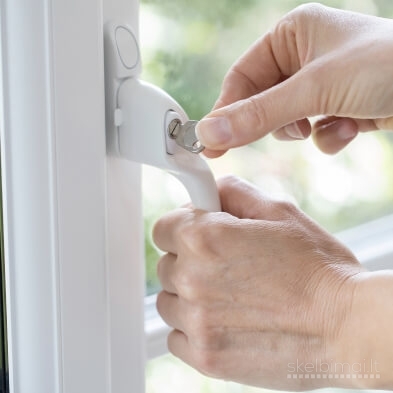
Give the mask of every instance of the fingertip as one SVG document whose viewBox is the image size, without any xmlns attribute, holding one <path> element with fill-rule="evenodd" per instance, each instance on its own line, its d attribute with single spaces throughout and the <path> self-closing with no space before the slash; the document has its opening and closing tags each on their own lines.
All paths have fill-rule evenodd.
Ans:
<svg viewBox="0 0 393 393">
<path fill-rule="evenodd" d="M 302 119 L 297 121 L 296 121 L 289 124 L 273 132 L 272 135 L 277 139 L 283 141 L 303 140 L 308 138 L 311 133 L 311 127 L 310 123 L 308 119 Z"/>
<path fill-rule="evenodd" d="M 301 140 L 305 139 L 309 137 L 311 133 L 311 127 L 310 122 L 306 119 L 302 119 L 291 123 L 283 127 L 285 133 L 290 137 L 295 140 Z"/>
<path fill-rule="evenodd" d="M 219 150 L 226 147 L 230 142 L 232 138 L 232 129 L 231 124 L 227 118 L 222 116 L 217 117 L 208 117 L 201 120 L 197 125 L 195 131 L 197 137 L 201 143 L 203 145 L 209 149 L 214 150 Z"/>
<path fill-rule="evenodd" d="M 186 362 L 189 358 L 188 349 L 188 339 L 185 333 L 176 329 L 171 331 L 168 335 L 167 340 L 167 346 L 169 351 L 175 356 L 181 359 Z"/>
<path fill-rule="evenodd" d="M 212 159 L 220 157 L 225 154 L 227 150 L 214 150 L 206 149 L 201 153 L 208 159 Z"/>
<path fill-rule="evenodd" d="M 337 118 L 328 124 L 324 121 L 318 122 L 314 125 L 312 134 L 314 142 L 319 149 L 326 154 L 336 154 L 348 145 L 357 135 L 359 131 L 358 126 L 355 120 L 348 118 Z"/>
</svg>

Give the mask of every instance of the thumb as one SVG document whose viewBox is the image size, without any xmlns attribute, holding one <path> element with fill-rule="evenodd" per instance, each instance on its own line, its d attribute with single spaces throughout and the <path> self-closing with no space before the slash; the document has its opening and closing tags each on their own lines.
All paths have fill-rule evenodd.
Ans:
<svg viewBox="0 0 393 393">
<path fill-rule="evenodd" d="M 309 70 L 306 79 L 304 72 L 300 71 L 286 80 L 254 96 L 241 100 L 212 112 L 198 123 L 196 130 L 198 137 L 203 145 L 210 150 L 226 150 L 230 148 L 245 145 L 258 139 L 273 131 L 300 120 L 318 113 L 316 106 L 318 101 L 313 95 L 312 85 Z"/>
<path fill-rule="evenodd" d="M 229 175 L 219 179 L 217 182 L 223 211 L 241 219 L 257 219 L 270 220 L 274 221 L 279 219 L 274 208 L 274 201 L 267 196 L 259 189 L 250 183 L 237 177 Z"/>
</svg>

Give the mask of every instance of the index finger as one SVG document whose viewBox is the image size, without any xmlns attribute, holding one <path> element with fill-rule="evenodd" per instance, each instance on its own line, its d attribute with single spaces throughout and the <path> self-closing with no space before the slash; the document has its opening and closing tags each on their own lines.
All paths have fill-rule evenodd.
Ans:
<svg viewBox="0 0 393 393">
<path fill-rule="evenodd" d="M 295 33 L 296 27 L 291 15 L 287 15 L 275 28 L 260 39 L 233 65 L 225 77 L 220 94 L 213 111 L 200 121 L 196 130 L 201 141 L 206 147 L 204 154 L 211 159 L 223 155 L 228 148 L 246 144 L 262 137 L 267 133 L 304 117 L 299 111 L 298 104 L 290 111 L 282 111 L 282 108 L 289 108 L 293 103 L 293 93 L 298 91 L 299 80 L 292 80 L 291 85 L 285 83 L 291 80 L 290 76 L 294 76 L 301 67 L 300 55 Z"/>
<path fill-rule="evenodd" d="M 269 33 L 257 41 L 234 63 L 225 76 L 221 89 L 221 93 L 214 106 L 213 111 L 229 105 L 237 101 L 253 96 L 262 91 L 267 89 L 285 79 L 284 78 L 273 54 L 271 43 L 271 33 Z M 216 158 L 224 154 L 227 150 L 210 150 L 207 147 L 203 154 L 209 158 Z"/>
<path fill-rule="evenodd" d="M 270 88 L 295 74 L 301 67 L 301 59 L 302 51 L 299 47 L 297 31 L 296 12 L 292 11 L 281 19 L 274 28 L 259 39 L 238 59 L 230 69 L 224 79 L 221 93 L 214 107 L 216 109 L 229 105 L 235 102 L 252 96 Z"/>
</svg>

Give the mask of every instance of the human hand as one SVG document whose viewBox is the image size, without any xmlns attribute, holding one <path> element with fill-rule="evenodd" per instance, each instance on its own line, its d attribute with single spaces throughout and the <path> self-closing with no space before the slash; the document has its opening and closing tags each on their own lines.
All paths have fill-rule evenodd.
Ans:
<svg viewBox="0 0 393 393">
<path fill-rule="evenodd" d="M 366 316 L 358 311 L 366 304 L 356 291 L 365 272 L 351 252 L 291 204 L 272 200 L 250 185 L 231 176 L 218 182 L 223 213 L 212 213 L 186 208 L 169 213 L 156 224 L 153 235 L 157 246 L 167 253 L 159 260 L 158 273 L 163 289 L 157 297 L 157 308 L 165 322 L 174 328 L 168 339 L 168 346 L 171 352 L 204 374 L 252 385 L 293 390 L 317 388 L 329 386 L 360 387 L 354 379 L 289 379 L 290 365 L 311 363 L 317 368 L 316 362 L 352 363 L 354 359 L 363 359 L 372 353 L 363 348 L 367 340 L 357 332 L 359 325 L 364 328 L 369 317 L 374 317 L 369 311 Z M 360 323 L 352 316 L 360 316 Z"/>
<path fill-rule="evenodd" d="M 276 26 L 252 46 L 231 68 L 224 79 L 221 94 L 213 111 L 200 121 L 197 130 L 201 141 L 207 148 L 204 153 L 209 157 L 221 156 L 227 149 L 252 142 L 272 132 L 275 137 L 282 140 L 305 139 L 312 133 L 315 143 L 325 153 L 335 153 L 343 148 L 360 132 L 381 129 L 393 130 L 393 20 L 386 19 L 330 8 L 317 4 L 307 4 L 297 8 L 282 18 Z M 312 127 L 307 117 L 323 115 Z"/>
</svg>

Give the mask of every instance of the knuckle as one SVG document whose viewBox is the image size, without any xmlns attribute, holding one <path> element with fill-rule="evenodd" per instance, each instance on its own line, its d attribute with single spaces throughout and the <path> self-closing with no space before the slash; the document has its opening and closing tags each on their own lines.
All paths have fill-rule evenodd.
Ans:
<svg viewBox="0 0 393 393">
<path fill-rule="evenodd" d="M 183 245 L 188 249 L 196 253 L 198 253 L 205 248 L 205 233 L 202 226 L 198 222 L 194 222 L 184 227 L 179 234 L 180 240 Z"/>
<path fill-rule="evenodd" d="M 194 356 L 195 364 L 195 368 L 204 375 L 209 377 L 220 378 L 224 377 L 223 373 L 222 360 L 219 355 L 216 351 L 206 350 L 198 350 Z"/>
<path fill-rule="evenodd" d="M 181 242 L 186 249 L 190 251 L 193 255 L 198 257 L 200 263 L 206 260 L 208 260 L 217 255 L 220 243 L 223 233 L 223 224 L 207 220 L 203 221 L 195 222 L 184 228 L 179 235 Z"/>
<path fill-rule="evenodd" d="M 268 117 L 268 112 L 267 108 L 270 108 L 268 96 L 263 93 L 261 93 L 250 97 L 246 99 L 246 104 L 247 102 L 246 108 L 249 110 L 244 111 L 243 114 L 247 121 L 250 126 L 258 130 L 264 125 L 269 122 L 267 121 Z"/>
<path fill-rule="evenodd" d="M 299 211 L 297 207 L 293 202 L 284 200 L 286 201 L 279 201 L 275 202 L 274 207 L 281 217 L 283 217 L 286 219 L 291 218 L 298 215 L 298 211 Z"/>
<path fill-rule="evenodd" d="M 293 202 L 285 200 L 286 201 L 280 201 L 279 204 L 280 209 L 284 212 L 290 215 L 292 215 L 296 213 L 298 209 L 297 208 L 295 204 Z"/>
<path fill-rule="evenodd" d="M 210 317 L 209 313 L 205 307 L 201 306 L 194 306 L 190 311 L 188 317 L 189 327 L 194 336 L 204 340 L 204 338 L 210 335 L 209 328 L 211 324 Z"/>
<path fill-rule="evenodd" d="M 223 263 L 225 264 L 227 258 L 228 246 L 228 239 L 233 238 L 233 231 L 238 229 L 238 227 L 233 228 L 235 224 L 228 220 L 224 213 L 218 213 L 217 217 L 219 217 L 216 222 L 206 225 L 203 230 L 203 237 L 204 235 L 203 243 L 200 243 L 199 254 L 201 264 L 202 263 L 208 263 L 209 269 L 206 269 L 204 273 L 214 276 L 220 272 Z M 214 265 L 211 263 L 214 262 Z"/>
<path fill-rule="evenodd" d="M 223 176 L 219 179 L 219 182 L 225 185 L 232 186 L 238 183 L 239 183 L 240 179 L 236 176 L 232 174 L 228 174 Z"/>
<path fill-rule="evenodd" d="M 219 346 L 218 344 L 219 342 L 219 335 L 217 329 L 214 328 L 205 323 L 201 324 L 200 323 L 199 332 L 199 340 L 201 347 L 205 348 L 209 350 L 217 350 Z"/>
<path fill-rule="evenodd" d="M 178 332 L 174 329 L 168 334 L 167 339 L 167 345 L 168 351 L 176 356 L 177 352 L 177 344 L 176 346 Z"/>
<path fill-rule="evenodd" d="M 237 176 L 230 174 L 228 175 L 226 175 L 219 178 L 217 182 L 220 189 L 223 190 L 229 190 L 237 188 L 237 187 L 241 182 L 241 181 Z"/>
<path fill-rule="evenodd" d="M 298 6 L 292 11 L 293 15 L 304 18 L 314 18 L 321 15 L 321 14 L 325 12 L 326 8 L 326 7 L 321 4 L 317 2 L 312 2 L 308 3 L 302 4 Z"/>
<path fill-rule="evenodd" d="M 228 105 L 229 102 L 226 99 L 227 96 L 231 96 L 233 93 L 233 85 L 238 78 L 238 77 L 243 75 L 238 72 L 238 65 L 234 65 L 228 70 L 224 76 L 221 88 L 221 97 L 222 102 Z"/>
<path fill-rule="evenodd" d="M 162 315 L 165 308 L 165 301 L 166 295 L 164 291 L 162 291 L 158 293 L 156 300 L 156 307 L 159 314 Z"/>
<path fill-rule="evenodd" d="M 162 234 L 165 229 L 165 224 L 163 219 L 161 219 L 156 222 L 155 223 L 152 229 L 152 238 L 154 243 L 159 247 L 160 247 L 160 241 Z"/>
<path fill-rule="evenodd" d="M 174 284 L 179 295 L 185 299 L 191 301 L 198 301 L 203 295 L 204 291 L 203 284 L 203 280 L 200 279 L 198 275 L 193 272 L 189 270 L 183 270 L 177 274 L 174 280 Z"/>
<path fill-rule="evenodd" d="M 193 309 L 188 316 L 187 314 L 189 336 L 197 345 L 200 348 L 207 351 L 218 351 L 223 347 L 222 343 L 223 339 L 223 328 L 219 326 L 219 322 L 216 317 L 216 313 L 207 306 L 200 306 L 193 307 Z"/>
</svg>

